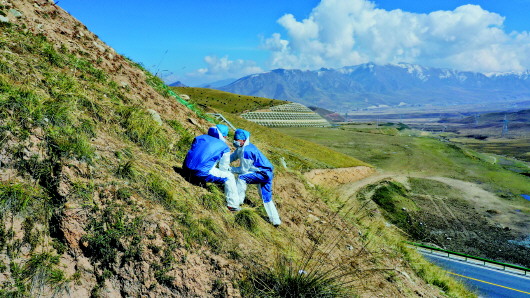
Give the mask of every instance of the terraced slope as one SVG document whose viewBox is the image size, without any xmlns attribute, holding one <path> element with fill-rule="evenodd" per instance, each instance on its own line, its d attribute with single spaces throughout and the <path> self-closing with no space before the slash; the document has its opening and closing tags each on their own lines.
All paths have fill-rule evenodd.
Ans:
<svg viewBox="0 0 530 298">
<path fill-rule="evenodd" d="M 327 127 L 331 126 L 327 120 L 303 105 L 295 103 L 290 103 L 271 107 L 270 109 L 243 113 L 241 117 L 264 126 L 273 127 Z"/>
</svg>

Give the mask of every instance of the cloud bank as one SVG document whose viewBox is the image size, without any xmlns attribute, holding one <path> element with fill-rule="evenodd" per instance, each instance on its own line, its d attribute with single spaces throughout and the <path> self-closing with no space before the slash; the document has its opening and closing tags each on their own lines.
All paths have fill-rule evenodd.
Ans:
<svg viewBox="0 0 530 298">
<path fill-rule="evenodd" d="M 322 0 L 306 19 L 298 20 L 291 14 L 286 14 L 277 21 L 286 31 L 286 36 L 276 33 L 264 40 L 263 46 L 271 52 L 270 67 L 278 68 L 316 69 L 322 67 L 334 68 L 370 62 L 381 64 L 402 62 L 415 63 L 421 65 L 484 72 L 496 72 L 519 71 L 530 69 L 530 34 L 526 32 L 505 32 L 503 28 L 504 17 L 496 13 L 487 11 L 476 5 L 463 5 L 451 11 L 435 11 L 428 14 L 411 13 L 400 10 L 389 11 L 377 8 L 374 3 L 366 0 Z"/>
<path fill-rule="evenodd" d="M 212 82 L 229 78 L 234 78 L 236 79 L 251 74 L 263 72 L 263 69 L 257 65 L 253 60 L 241 60 L 243 59 L 230 60 L 227 55 L 221 58 L 214 56 L 206 56 L 203 61 L 208 65 L 206 66 L 186 75 L 186 80 L 193 82 L 195 81 L 208 82 Z"/>
</svg>

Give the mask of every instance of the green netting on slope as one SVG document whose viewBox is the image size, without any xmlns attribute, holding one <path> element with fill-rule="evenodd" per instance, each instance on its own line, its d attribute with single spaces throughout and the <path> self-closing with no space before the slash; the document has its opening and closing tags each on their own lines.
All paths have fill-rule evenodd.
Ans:
<svg viewBox="0 0 530 298">
<path fill-rule="evenodd" d="M 169 95 L 177 99 L 180 103 L 184 105 L 192 111 L 194 112 L 200 117 L 210 122 L 215 123 L 214 119 L 205 114 L 193 104 L 183 99 L 177 94 L 171 90 L 165 85 L 164 84 L 164 89 L 166 90 Z"/>
</svg>

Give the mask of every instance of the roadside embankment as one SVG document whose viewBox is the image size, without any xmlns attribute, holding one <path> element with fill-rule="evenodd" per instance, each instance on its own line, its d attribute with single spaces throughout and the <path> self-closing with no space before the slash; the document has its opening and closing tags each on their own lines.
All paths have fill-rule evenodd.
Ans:
<svg viewBox="0 0 530 298">
<path fill-rule="evenodd" d="M 311 183 L 324 186 L 337 186 L 342 184 L 351 183 L 363 179 L 372 175 L 377 171 L 374 168 L 365 166 L 358 166 L 354 167 L 331 169 L 315 169 L 308 172 L 303 175 L 311 182 Z"/>
</svg>

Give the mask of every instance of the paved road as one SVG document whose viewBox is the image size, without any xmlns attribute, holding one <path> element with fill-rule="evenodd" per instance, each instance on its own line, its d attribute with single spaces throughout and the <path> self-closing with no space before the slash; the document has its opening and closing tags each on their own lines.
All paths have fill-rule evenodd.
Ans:
<svg viewBox="0 0 530 298">
<path fill-rule="evenodd" d="M 449 271 L 456 278 L 461 280 L 471 289 L 478 293 L 480 297 L 521 297 L 530 298 L 530 276 L 523 276 L 485 267 L 456 260 L 445 257 L 422 252 L 427 259 L 445 269 Z"/>
</svg>

